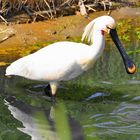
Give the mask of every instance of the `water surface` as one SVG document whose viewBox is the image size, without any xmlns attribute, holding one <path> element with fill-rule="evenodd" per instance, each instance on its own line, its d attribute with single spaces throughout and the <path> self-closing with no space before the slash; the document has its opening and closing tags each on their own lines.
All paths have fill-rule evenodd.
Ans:
<svg viewBox="0 0 140 140">
<path fill-rule="evenodd" d="M 97 139 L 106 140 L 113 140 L 111 139 L 120 140 L 120 139 L 127 140 L 136 140 L 140 139 L 140 75 L 140 53 L 135 53 L 136 50 L 140 49 L 138 40 L 131 43 L 125 44 L 127 52 L 134 51 L 133 53 L 129 54 L 137 66 L 137 72 L 133 75 L 128 75 L 125 70 L 123 63 L 118 51 L 112 43 L 108 43 L 102 57 L 97 62 L 92 69 L 76 79 L 68 82 L 62 82 L 57 93 L 57 102 L 55 106 L 46 99 L 43 89 L 46 83 L 32 81 L 19 77 L 6 78 L 4 75 L 5 71 L 5 67 L 0 67 L 0 139 L 5 140 L 31 140 L 47 140 L 45 139 L 54 140 L 60 139 L 69 140 L 71 139 L 76 140 L 99 140 Z"/>
</svg>

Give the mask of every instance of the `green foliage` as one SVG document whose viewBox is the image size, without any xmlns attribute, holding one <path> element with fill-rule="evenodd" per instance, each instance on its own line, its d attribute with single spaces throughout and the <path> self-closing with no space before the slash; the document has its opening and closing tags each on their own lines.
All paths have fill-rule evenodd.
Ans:
<svg viewBox="0 0 140 140">
<path fill-rule="evenodd" d="M 42 45 L 42 44 L 38 42 L 37 41 L 34 45 L 35 48 L 40 49 Z"/>
<path fill-rule="evenodd" d="M 136 31 L 136 34 L 139 40 L 140 40 L 140 31 Z"/>
<path fill-rule="evenodd" d="M 130 55 L 134 53 L 140 53 L 140 50 L 135 50 L 133 51 L 128 51 L 127 53 Z"/>
<path fill-rule="evenodd" d="M 135 34 L 138 40 L 140 40 L 140 27 L 136 27 L 135 30 Z"/>
<path fill-rule="evenodd" d="M 120 35 L 120 39 L 123 41 L 128 42 L 130 41 L 130 36 L 129 36 L 125 34 L 121 36 Z"/>
<path fill-rule="evenodd" d="M 132 28 L 131 24 L 128 23 L 132 21 L 121 19 L 123 20 L 118 21 L 117 24 L 117 28 L 119 32 L 119 36 L 122 41 L 126 42 L 130 42 L 131 38 L 130 40 L 130 34 L 132 30 Z"/>
<path fill-rule="evenodd" d="M 37 50 L 42 48 L 43 47 L 47 46 L 54 43 L 55 42 L 59 42 L 56 40 L 54 41 L 45 42 L 47 41 L 39 42 L 37 42 L 33 45 Z"/>
</svg>

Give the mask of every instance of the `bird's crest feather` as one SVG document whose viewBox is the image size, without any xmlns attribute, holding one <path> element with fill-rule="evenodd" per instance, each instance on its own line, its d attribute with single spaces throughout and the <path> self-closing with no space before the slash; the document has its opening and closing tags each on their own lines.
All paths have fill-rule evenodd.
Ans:
<svg viewBox="0 0 140 140">
<path fill-rule="evenodd" d="M 82 41 L 87 40 L 89 44 L 91 41 L 93 44 L 93 39 L 91 38 L 93 38 L 94 24 L 96 20 L 96 19 L 92 21 L 85 27 L 84 32 L 82 36 L 82 40 L 81 38 Z"/>
</svg>

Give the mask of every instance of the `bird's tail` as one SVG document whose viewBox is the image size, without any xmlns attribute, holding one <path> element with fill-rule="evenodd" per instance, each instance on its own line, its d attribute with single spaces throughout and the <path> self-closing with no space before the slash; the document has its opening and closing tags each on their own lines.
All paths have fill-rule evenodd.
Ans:
<svg viewBox="0 0 140 140">
<path fill-rule="evenodd" d="M 14 72 L 15 74 L 13 67 L 11 65 L 7 67 L 6 70 L 5 76 L 15 75 Z"/>
<path fill-rule="evenodd" d="M 6 71 L 5 76 L 15 75 L 19 75 L 20 71 L 23 69 L 24 65 L 23 61 L 21 61 L 22 58 L 14 62 L 6 68 Z"/>
</svg>

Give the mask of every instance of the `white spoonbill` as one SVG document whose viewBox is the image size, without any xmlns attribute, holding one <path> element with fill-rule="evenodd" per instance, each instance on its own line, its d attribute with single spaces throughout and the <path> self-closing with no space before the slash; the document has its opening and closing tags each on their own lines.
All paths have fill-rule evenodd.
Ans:
<svg viewBox="0 0 140 140">
<path fill-rule="evenodd" d="M 92 66 L 98 58 L 99 58 L 103 51 L 105 46 L 105 38 L 104 34 L 105 32 L 109 33 L 112 39 L 116 45 L 123 59 L 125 66 L 126 70 L 129 74 L 133 74 L 135 71 L 136 67 L 125 52 L 121 43 L 119 39 L 115 28 L 116 26 L 115 20 L 112 17 L 108 16 L 102 16 L 97 18 L 92 21 L 87 25 L 83 34 L 82 39 L 83 40 L 86 38 L 90 43 L 91 41 L 91 45 L 87 45 L 82 43 L 70 42 L 66 41 L 60 42 L 55 43 L 47 46 L 34 53 L 19 59 L 14 62 L 9 66 L 7 67 L 6 72 L 6 76 L 11 75 L 16 75 L 24 77 L 29 79 L 41 81 L 48 81 L 51 89 L 51 94 L 52 100 L 55 100 L 55 96 L 58 85 L 60 81 L 65 81 L 70 80 L 80 75 L 85 71 L 92 67 Z"/>
</svg>

